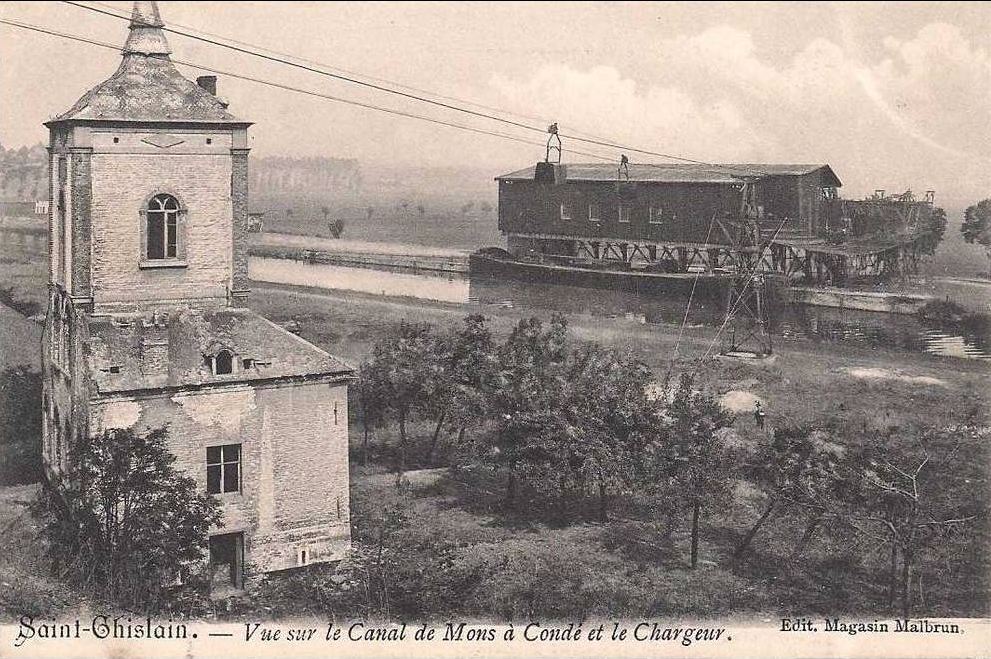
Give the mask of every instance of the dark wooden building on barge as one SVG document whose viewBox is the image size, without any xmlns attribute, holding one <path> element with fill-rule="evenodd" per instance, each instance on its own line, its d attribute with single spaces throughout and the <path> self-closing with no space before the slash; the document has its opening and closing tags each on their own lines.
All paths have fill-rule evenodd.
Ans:
<svg viewBox="0 0 991 659">
<path fill-rule="evenodd" d="M 506 237 L 508 250 L 517 260 L 589 267 L 673 272 L 731 272 L 754 261 L 740 261 L 741 244 L 747 244 L 762 270 L 817 284 L 842 284 L 851 278 L 881 276 L 915 265 L 914 227 L 932 210 L 931 194 L 921 203 L 910 197 L 877 197 L 862 201 L 839 200 L 837 189 L 843 184 L 828 164 L 743 164 L 709 165 L 683 164 L 568 164 L 545 162 L 497 178 L 499 189 L 499 229 Z M 749 224 L 753 240 L 740 239 Z"/>
</svg>

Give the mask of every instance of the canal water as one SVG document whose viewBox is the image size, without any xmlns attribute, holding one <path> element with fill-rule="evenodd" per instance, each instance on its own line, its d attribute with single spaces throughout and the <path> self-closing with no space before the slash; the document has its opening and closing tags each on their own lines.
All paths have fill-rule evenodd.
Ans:
<svg viewBox="0 0 991 659">
<path fill-rule="evenodd" d="M 679 325 L 684 318 L 686 301 L 682 296 L 644 296 L 620 291 L 514 281 L 481 276 L 385 270 L 338 266 L 256 256 L 250 258 L 249 275 L 255 281 L 336 290 L 347 290 L 369 294 L 406 297 L 464 305 L 468 307 L 494 305 L 504 307 L 553 310 L 609 317 L 627 317 L 648 324 L 662 323 Z M 837 342 L 894 348 L 940 355 L 991 361 L 991 332 L 955 331 L 926 326 L 913 316 L 798 305 L 791 305 L 777 310 L 772 321 L 773 334 L 783 339 L 804 339 L 828 343 Z M 725 309 L 720 302 L 698 299 L 693 302 L 687 323 L 691 325 L 720 326 Z"/>
</svg>

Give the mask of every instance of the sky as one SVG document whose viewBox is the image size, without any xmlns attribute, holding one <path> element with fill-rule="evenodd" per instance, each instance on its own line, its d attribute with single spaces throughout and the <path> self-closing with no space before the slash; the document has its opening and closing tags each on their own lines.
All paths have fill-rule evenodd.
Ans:
<svg viewBox="0 0 991 659">
<path fill-rule="evenodd" d="M 945 205 L 966 205 L 991 195 L 991 5 L 978 3 L 458 3 L 166 2 L 159 3 L 166 24 L 189 27 L 352 72 L 491 107 L 539 129 L 558 121 L 562 132 L 594 136 L 648 150 L 709 162 L 829 163 L 843 181 L 842 196 L 857 198 L 879 188 L 894 191 L 934 189 Z M 544 135 L 406 100 L 170 34 L 174 57 L 303 88 L 515 135 L 532 145 L 472 134 L 220 76 L 219 91 L 235 115 L 254 122 L 251 147 L 256 155 L 356 157 L 362 160 L 491 170 L 493 175 L 530 165 L 544 156 Z M 41 123 L 68 108 L 82 93 L 114 72 L 120 53 L 0 25 L 0 143 L 7 147 L 35 144 L 47 138 Z M 0 16 L 117 44 L 126 38 L 126 23 L 60 2 L 0 2 Z M 618 161 L 619 151 L 565 140 L 565 145 Z M 660 158 L 628 152 L 632 162 L 665 162 Z M 565 153 L 565 161 L 589 161 L 587 156 Z M 130 2 L 106 3 L 127 13 Z M 179 66 L 191 78 L 199 72 Z"/>
</svg>

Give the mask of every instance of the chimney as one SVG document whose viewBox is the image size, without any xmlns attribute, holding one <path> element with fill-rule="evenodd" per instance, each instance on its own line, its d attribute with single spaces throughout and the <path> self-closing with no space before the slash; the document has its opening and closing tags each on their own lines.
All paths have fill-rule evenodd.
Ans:
<svg viewBox="0 0 991 659">
<path fill-rule="evenodd" d="M 196 78 L 196 84 L 201 88 L 215 96 L 217 95 L 217 76 L 213 75 L 204 75 Z"/>
</svg>

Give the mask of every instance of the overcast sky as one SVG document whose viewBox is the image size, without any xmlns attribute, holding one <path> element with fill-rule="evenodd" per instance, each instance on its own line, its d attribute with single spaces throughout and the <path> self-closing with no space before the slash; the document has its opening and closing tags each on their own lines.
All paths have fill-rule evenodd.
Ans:
<svg viewBox="0 0 991 659">
<path fill-rule="evenodd" d="M 844 182 L 843 196 L 858 197 L 876 188 L 895 190 L 934 188 L 943 203 L 970 203 L 991 193 L 991 8 L 977 3 L 834 3 L 646 4 L 372 3 L 160 2 L 164 20 L 334 66 L 525 115 L 537 126 L 556 119 L 564 131 L 578 131 L 654 150 L 712 162 L 829 162 Z M 254 122 L 252 144 L 257 155 L 324 155 L 436 165 L 469 164 L 500 171 L 525 166 L 542 157 L 544 149 L 381 114 L 223 77 L 219 89 L 236 115 Z M 0 26 L 0 143 L 8 147 L 39 142 L 46 137 L 41 125 L 115 70 L 120 53 Z M 175 57 L 319 91 L 471 124 L 542 142 L 542 136 L 406 101 L 169 34 Z M 126 23 L 61 3 L 2 2 L 0 15 L 121 45 L 126 35 Z M 127 11 L 131 3 L 108 3 Z M 630 153 L 632 161 L 652 160 Z M 197 71 L 179 67 L 192 78 Z"/>
</svg>

